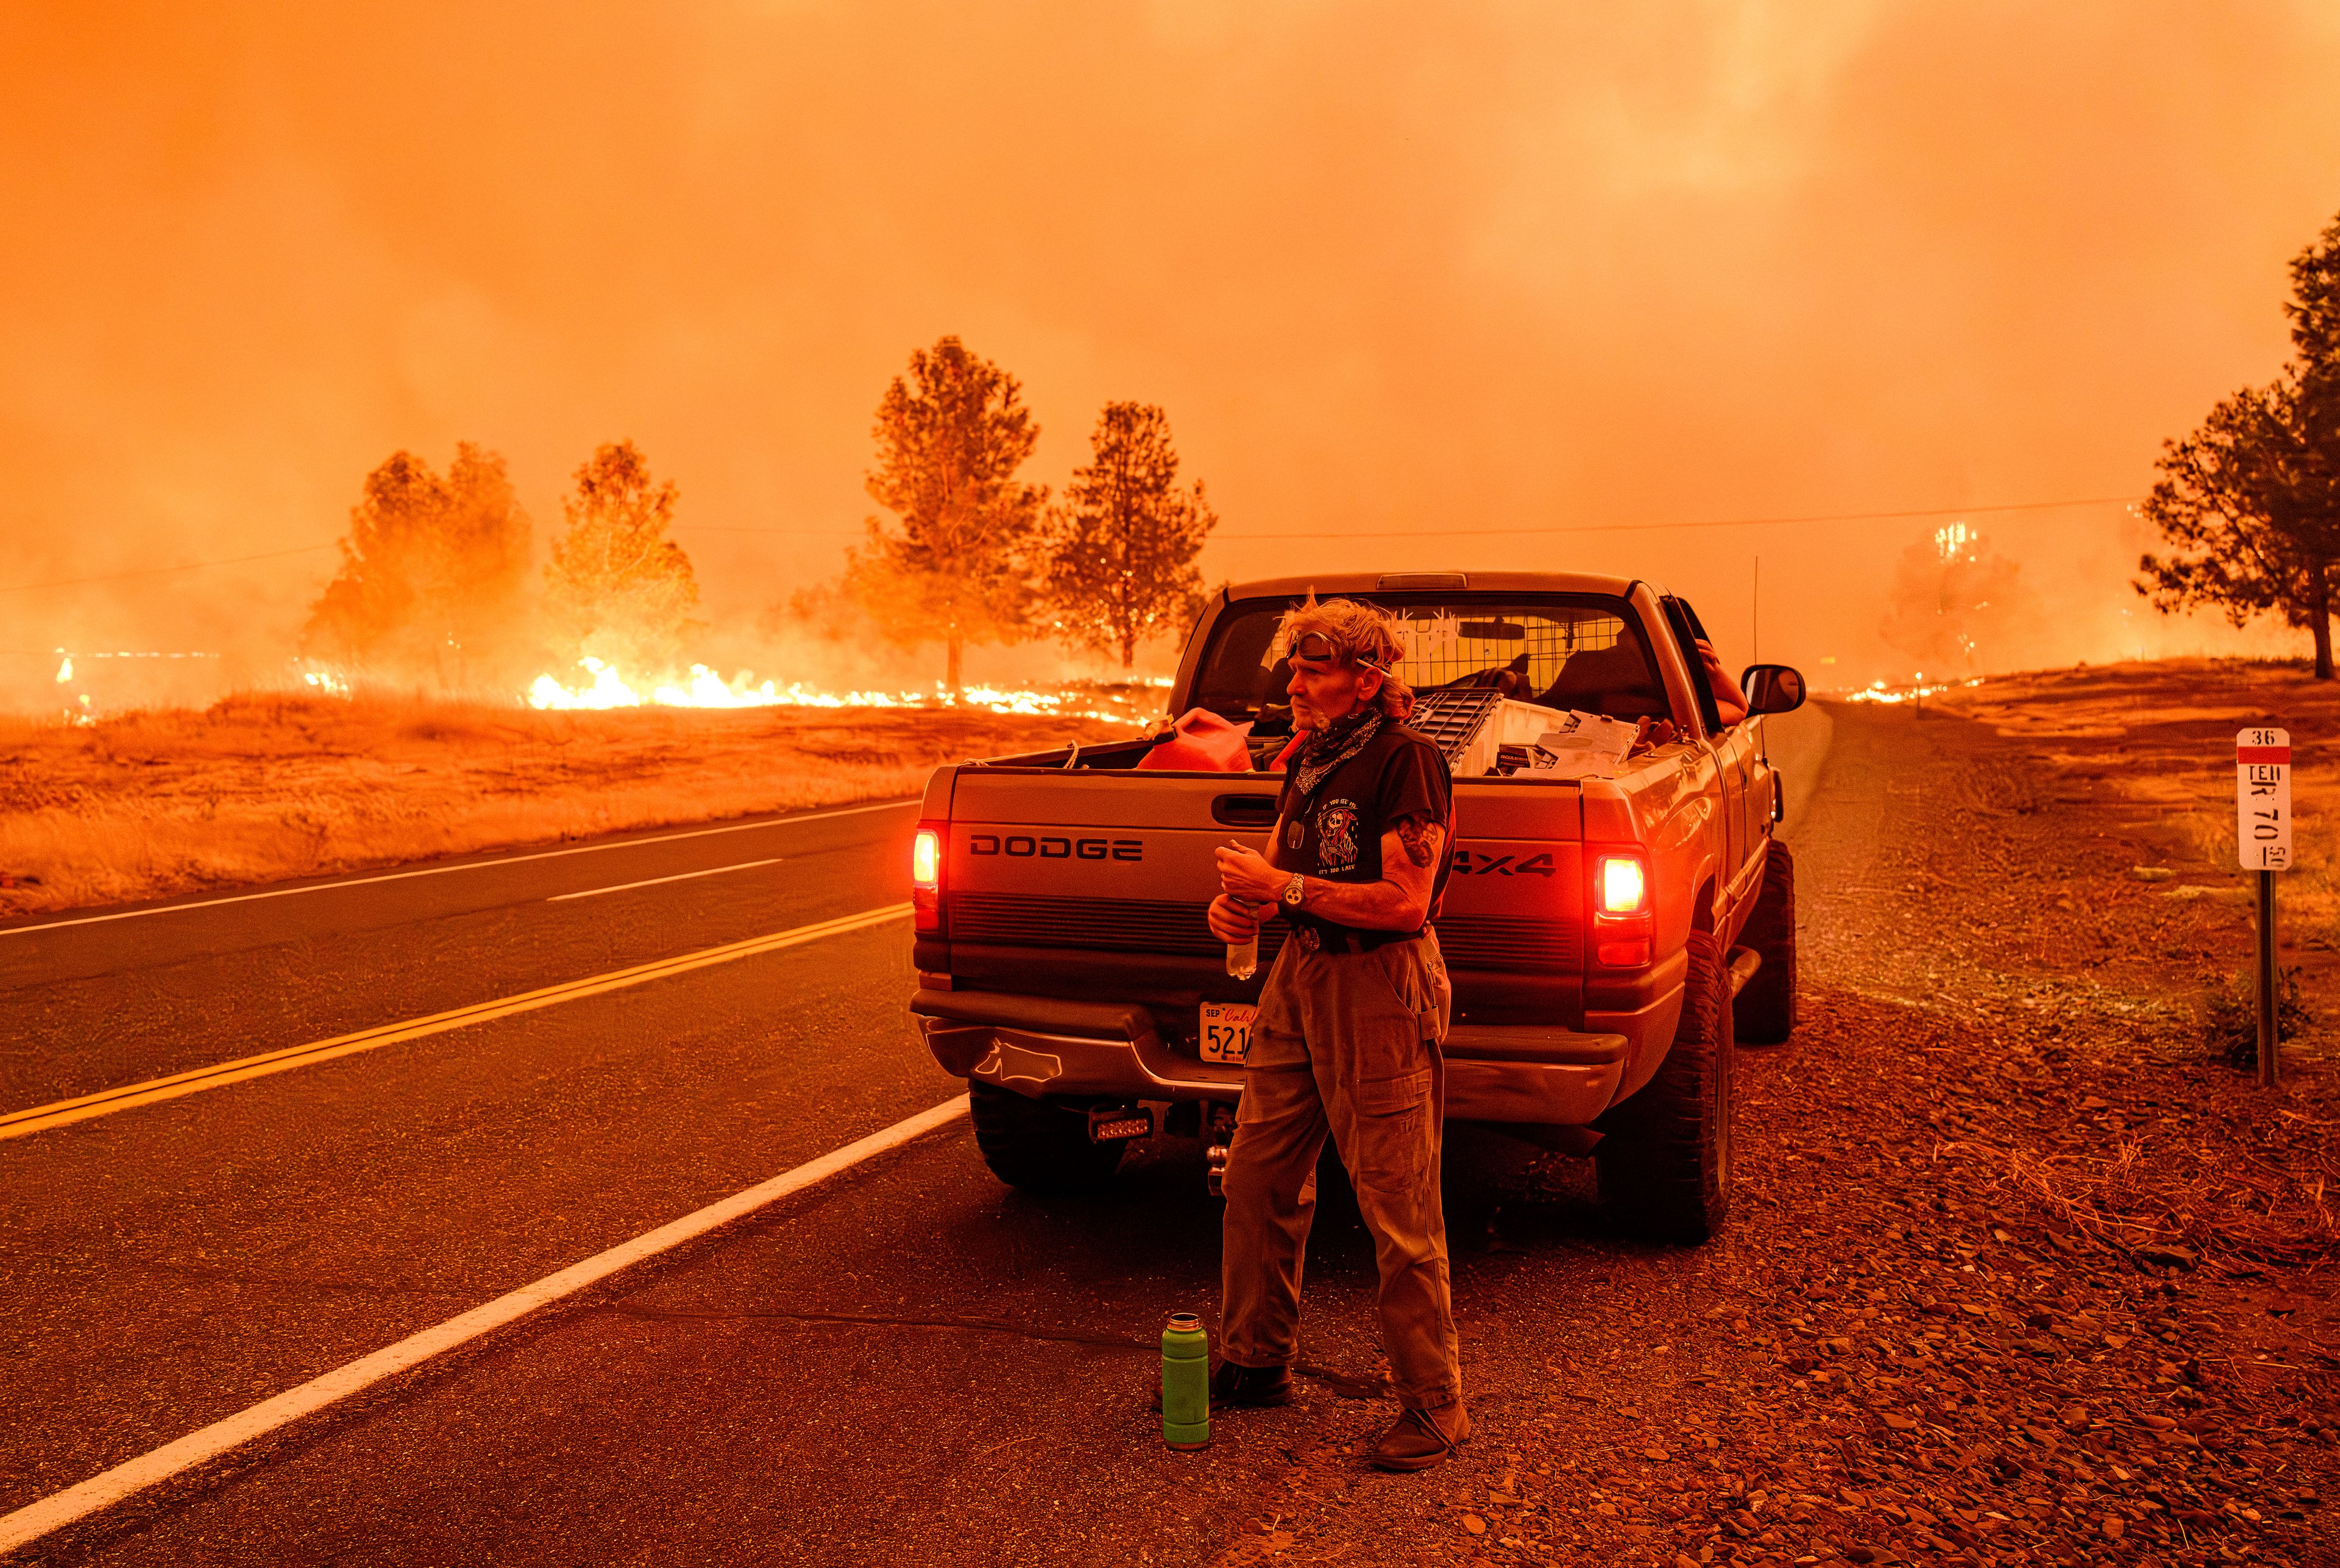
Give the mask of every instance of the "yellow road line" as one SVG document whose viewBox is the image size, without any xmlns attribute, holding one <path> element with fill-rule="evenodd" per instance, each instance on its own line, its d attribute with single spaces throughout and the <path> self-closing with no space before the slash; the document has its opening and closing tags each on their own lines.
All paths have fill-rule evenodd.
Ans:
<svg viewBox="0 0 2340 1568">
<path fill-rule="evenodd" d="M 902 903 L 393 1024 L 387 1025 L 0 1116 L 0 1140 L 21 1136 L 122 1110 L 184 1096 L 384 1046 L 425 1037 L 882 924 L 908 915 L 912 905 Z"/>
<path fill-rule="evenodd" d="M 5 1555 L 55 1530 L 103 1510 L 164 1480 L 188 1473 L 231 1451 L 610 1277 L 627 1268 L 710 1233 L 887 1151 L 902 1146 L 968 1114 L 968 1097 L 962 1095 L 862 1139 L 463 1313 L 0 1518 L 0 1555 Z"/>
</svg>

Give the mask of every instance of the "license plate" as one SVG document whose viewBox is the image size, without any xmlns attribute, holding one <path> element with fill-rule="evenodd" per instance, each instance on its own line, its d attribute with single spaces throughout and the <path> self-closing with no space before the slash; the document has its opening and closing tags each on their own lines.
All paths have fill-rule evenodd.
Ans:
<svg viewBox="0 0 2340 1568">
<path fill-rule="evenodd" d="M 1252 1030 L 1258 1009 L 1255 1005 L 1205 1002 L 1201 1005 L 1198 1040 L 1202 1061 L 1241 1066 L 1247 1057 Z"/>
</svg>

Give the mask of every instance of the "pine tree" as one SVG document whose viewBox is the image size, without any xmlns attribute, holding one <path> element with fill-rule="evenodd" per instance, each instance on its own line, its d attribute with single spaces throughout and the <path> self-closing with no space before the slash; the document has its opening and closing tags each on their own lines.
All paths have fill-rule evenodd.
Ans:
<svg viewBox="0 0 2340 1568">
<path fill-rule="evenodd" d="M 1040 432 L 1021 402 L 1017 380 L 946 335 L 929 351 L 913 351 L 907 378 L 897 377 L 881 400 L 874 430 L 878 462 L 867 477 L 868 493 L 898 519 L 898 533 L 869 519 L 867 548 L 848 552 L 847 585 L 890 640 L 905 646 L 940 641 L 946 650 L 946 687 L 955 698 L 961 690 L 963 651 L 967 646 L 1016 640 L 1026 632 L 1033 599 L 1026 559 L 1046 497 L 1046 489 L 1019 483 L 1014 473 L 1035 446 Z"/>
<path fill-rule="evenodd" d="M 604 445 L 575 472 L 575 491 L 563 501 L 568 531 L 554 546 L 546 573 L 549 603 L 558 628 L 576 654 L 599 657 L 629 675 L 656 675 L 672 669 L 685 639 L 698 625 L 689 616 L 699 599 L 692 565 L 681 547 L 668 536 L 679 494 L 674 482 L 654 481 L 644 455 L 630 441 Z"/>
<path fill-rule="evenodd" d="M 517 502 L 501 456 L 463 442 L 445 479 L 411 452 L 396 452 L 369 475 L 342 544 L 342 566 L 312 608 L 302 639 L 303 650 L 363 670 L 398 678 L 430 676 L 444 690 L 469 687 L 501 675 L 523 638 L 522 588 L 530 544 L 530 523 Z"/>
<path fill-rule="evenodd" d="M 1129 401 L 1106 404 L 1092 436 L 1092 461 L 1075 471 L 1063 505 L 1051 513 L 1046 550 L 1046 599 L 1060 635 L 1070 644 L 1119 654 L 1123 670 L 1132 669 L 1139 643 L 1190 625 L 1203 605 L 1202 580 L 1195 562 L 1215 521 L 1199 481 L 1189 491 L 1177 485 L 1178 459 L 1165 411 Z"/>
<path fill-rule="evenodd" d="M 1991 549 L 1982 535 L 1962 521 L 1936 530 L 1909 545 L 1899 561 L 1879 635 L 1889 644 L 1921 661 L 1925 670 L 1944 674 L 1973 673 L 1987 647 L 2008 631 L 2030 601 L 2018 579 L 2019 566 Z"/>
<path fill-rule="evenodd" d="M 2238 628 L 2261 613 L 2276 613 L 2312 634 L 2316 680 L 2335 678 L 2331 627 L 2335 570 L 2340 570 L 2340 221 L 2335 221 L 2291 263 L 2295 297 L 2285 304 L 2297 356 L 2272 386 L 2244 389 L 2216 404 L 2200 427 L 2182 441 L 2166 442 L 2157 465 L 2162 474 L 2141 510 L 2179 554 L 2142 556 L 2136 588 L 2166 614 L 2202 607 L 2219 609 Z"/>
</svg>

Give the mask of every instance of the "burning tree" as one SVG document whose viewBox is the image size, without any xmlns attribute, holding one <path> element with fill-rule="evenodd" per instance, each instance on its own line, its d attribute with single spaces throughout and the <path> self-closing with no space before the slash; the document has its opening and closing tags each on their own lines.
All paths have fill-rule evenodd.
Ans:
<svg viewBox="0 0 2340 1568">
<path fill-rule="evenodd" d="M 2258 614 L 2276 611 L 2313 636 L 2316 680 L 2335 678 L 2331 630 L 2335 567 L 2340 565 L 2340 221 L 2335 221 L 2291 263 L 2295 297 L 2285 304 L 2298 360 L 2266 389 L 2246 388 L 2216 403 L 2201 426 L 2183 441 L 2166 442 L 2157 465 L 2162 474 L 2144 505 L 2143 512 L 2183 554 L 2142 556 L 2137 589 L 2165 613 L 2215 606 L 2238 628 Z"/>
<path fill-rule="evenodd" d="M 1047 491 L 1014 479 L 1039 437 L 1015 378 L 946 335 L 930 350 L 912 352 L 907 379 L 896 377 L 880 401 L 874 432 L 878 464 L 866 478 L 869 495 L 900 520 L 898 534 L 869 519 L 868 546 L 848 553 L 847 585 L 889 639 L 905 647 L 939 640 L 946 649 L 946 684 L 954 697 L 959 692 L 965 646 L 1016 640 L 1028 626 L 1032 599 L 1026 555 L 1033 544 Z"/>
<path fill-rule="evenodd" d="M 577 653 L 598 657 L 623 669 L 655 671 L 671 668 L 684 639 L 695 626 L 689 615 L 699 600 L 695 575 L 686 552 L 668 536 L 679 491 L 672 481 L 655 482 L 644 456 L 630 441 L 603 445 L 576 471 L 574 493 L 563 501 L 568 531 L 555 543 L 546 573 L 550 607 L 561 632 Z"/>
<path fill-rule="evenodd" d="M 343 663 L 402 676 L 428 673 L 444 689 L 485 681 L 517 650 L 524 624 L 521 593 L 530 543 L 530 521 L 516 501 L 502 457 L 463 442 L 443 480 L 421 458 L 402 449 L 369 474 L 341 547 L 342 565 L 312 610 L 302 638 L 304 651 Z"/>
<path fill-rule="evenodd" d="M 1981 533 L 1958 521 L 1912 542 L 1900 555 L 1879 635 L 1889 644 L 1938 671 L 1972 672 L 1982 647 L 2011 625 L 2026 597 L 2018 579 L 2019 566 L 1990 550 Z"/>
<path fill-rule="evenodd" d="M 1178 460 L 1163 409 L 1121 401 L 1106 405 L 1092 437 L 1092 464 L 1074 471 L 1064 505 L 1050 514 L 1044 594 L 1059 632 L 1072 644 L 1119 653 L 1124 670 L 1130 670 L 1139 642 L 1191 622 L 1202 606 L 1202 580 L 1194 561 L 1215 521 L 1198 480 L 1190 491 L 1177 486 Z"/>
</svg>

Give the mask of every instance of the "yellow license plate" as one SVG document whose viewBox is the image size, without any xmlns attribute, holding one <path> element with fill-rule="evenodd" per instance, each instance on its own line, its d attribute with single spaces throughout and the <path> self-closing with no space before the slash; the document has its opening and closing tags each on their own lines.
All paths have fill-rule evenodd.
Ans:
<svg viewBox="0 0 2340 1568">
<path fill-rule="evenodd" d="M 1200 1005 L 1199 1054 L 1202 1061 L 1240 1066 L 1246 1059 L 1252 1030 L 1258 1009 L 1255 1005 L 1205 1002 Z"/>
</svg>

